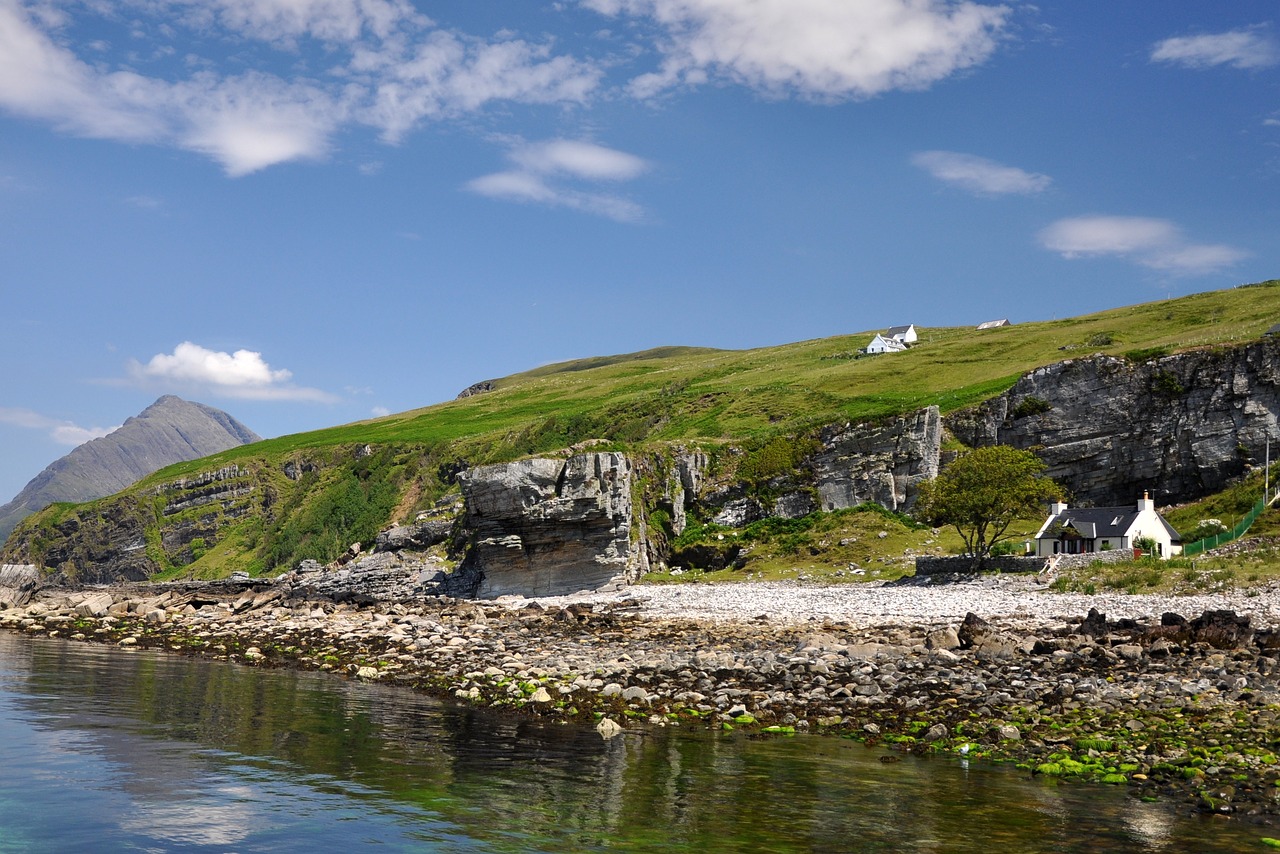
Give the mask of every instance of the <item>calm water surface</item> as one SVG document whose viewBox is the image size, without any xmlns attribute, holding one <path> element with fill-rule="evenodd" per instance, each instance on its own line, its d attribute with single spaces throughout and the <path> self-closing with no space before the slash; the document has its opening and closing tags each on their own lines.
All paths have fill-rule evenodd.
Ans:
<svg viewBox="0 0 1280 854">
<path fill-rule="evenodd" d="M 839 739 L 808 737 L 758 739 L 669 728 L 603 740 L 590 728 L 517 719 L 446 704 L 406 691 L 313 674 L 263 670 L 167 655 L 0 634 L 0 853 L 35 851 L 345 852 L 598 851 L 945 852 L 1260 851 L 1262 836 L 1280 834 L 1237 822 L 1180 815 L 1165 805 L 1136 802 L 1114 787 L 1059 785 L 1010 770 L 936 759 L 880 763 L 882 751 Z"/>
</svg>

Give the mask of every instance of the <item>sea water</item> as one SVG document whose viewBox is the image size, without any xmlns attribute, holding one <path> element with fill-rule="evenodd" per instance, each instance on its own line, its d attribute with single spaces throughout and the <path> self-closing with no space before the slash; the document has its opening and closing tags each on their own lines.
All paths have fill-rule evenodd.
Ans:
<svg viewBox="0 0 1280 854">
<path fill-rule="evenodd" d="M 828 736 L 777 737 L 638 725 L 607 741 L 590 727 L 468 708 L 411 691 L 321 674 L 278 670 L 42 638 L 0 633 L 0 852 L 400 852 L 545 851 L 958 852 L 1259 851 L 1273 831 L 1237 820 L 1198 816 L 1177 804 L 1141 803 L 1120 788 L 1036 779 L 1014 769 L 954 758 L 921 759 Z"/>
</svg>

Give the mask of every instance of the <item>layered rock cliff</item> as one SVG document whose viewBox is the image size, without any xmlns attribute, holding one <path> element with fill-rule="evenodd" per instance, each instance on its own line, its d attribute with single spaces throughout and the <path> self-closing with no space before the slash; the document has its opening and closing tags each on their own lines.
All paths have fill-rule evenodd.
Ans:
<svg viewBox="0 0 1280 854">
<path fill-rule="evenodd" d="M 999 443 L 1034 451 L 1048 466 L 1047 474 L 1069 491 L 1077 504 L 1125 505 L 1148 490 L 1161 504 L 1191 500 L 1219 490 L 1253 464 L 1262 464 L 1268 436 L 1280 439 L 1280 344 L 1266 340 L 1238 348 L 1215 348 L 1172 355 L 1135 364 L 1125 359 L 1100 356 L 1061 362 L 1027 373 L 1007 392 L 967 412 L 954 413 L 945 419 L 946 426 L 961 442 L 974 447 Z"/>
<path fill-rule="evenodd" d="M 828 511 L 853 507 L 865 502 L 873 502 L 893 511 L 907 511 L 914 504 L 919 483 L 937 476 L 943 433 L 940 411 L 935 405 L 911 414 L 876 424 L 858 425 L 847 424 L 829 427 L 821 432 L 822 450 L 812 459 L 821 509 Z"/>
<path fill-rule="evenodd" d="M 469 552 L 459 572 L 473 595 L 489 598 L 507 594 L 560 595 L 625 582 L 634 577 L 639 553 L 632 544 L 631 461 L 621 453 L 578 454 L 566 460 L 536 459 L 474 468 L 459 477 L 465 509 L 463 523 L 469 534 Z"/>
</svg>

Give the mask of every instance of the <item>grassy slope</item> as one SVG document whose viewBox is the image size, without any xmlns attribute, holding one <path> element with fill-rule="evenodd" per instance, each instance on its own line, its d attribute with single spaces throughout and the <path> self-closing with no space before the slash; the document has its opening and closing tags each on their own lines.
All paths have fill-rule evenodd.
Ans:
<svg viewBox="0 0 1280 854">
<path fill-rule="evenodd" d="M 669 440 L 743 442 L 847 419 L 875 418 L 936 404 L 946 411 L 970 405 L 1007 389 L 1023 372 L 1070 357 L 1162 347 L 1172 350 L 1252 340 L 1280 319 L 1280 280 L 1263 285 L 1195 295 L 1067 319 L 1029 323 L 980 332 L 968 327 L 919 329 L 920 342 L 906 353 L 854 358 L 874 333 L 870 332 L 739 352 L 675 347 L 550 365 L 495 381 L 491 392 L 379 419 L 268 440 L 160 471 L 132 489 L 140 489 L 236 461 L 277 474 L 283 458 L 304 454 L 337 459 L 343 447 L 366 443 L 392 451 L 402 482 L 419 483 L 416 466 L 435 466 L 463 456 L 474 465 L 558 449 L 583 439 L 601 437 L 623 446 Z M 747 567 L 715 574 L 724 577 L 844 576 L 845 580 L 897 576 L 909 566 L 911 553 L 956 551 L 960 539 L 951 531 L 914 530 L 891 520 L 856 514 L 822 523 L 823 528 L 792 539 L 753 543 Z M 261 555 L 248 562 L 263 529 L 255 518 L 223 530 L 224 538 L 202 561 L 169 572 L 222 575 L 234 569 L 271 570 Z M 340 470 L 328 465 L 315 486 L 298 493 L 297 501 L 311 501 Z M 1186 516 L 1215 515 L 1208 507 L 1186 510 Z M 1019 538 L 1035 531 L 1040 520 L 1028 520 Z M 866 575 L 853 575 L 850 563 L 866 569 Z M 46 511 L 51 518 L 69 508 Z"/>
<path fill-rule="evenodd" d="M 625 443 L 647 440 L 739 440 L 801 430 L 817 424 L 897 414 L 935 403 L 947 412 L 986 399 L 1009 387 L 1025 371 L 1066 358 L 1102 352 L 1114 355 L 1157 346 L 1175 349 L 1252 340 L 1280 319 L 1280 282 L 1193 295 L 1060 320 L 1027 323 L 979 332 L 968 326 L 920 329 L 920 341 L 910 352 L 852 359 L 875 333 L 869 332 L 744 351 L 661 348 L 644 353 L 560 363 L 497 380 L 492 392 L 379 419 L 269 440 L 161 471 L 148 480 L 157 482 L 234 460 L 349 443 L 453 443 L 473 462 L 493 461 L 551 449 L 598 435 Z"/>
</svg>

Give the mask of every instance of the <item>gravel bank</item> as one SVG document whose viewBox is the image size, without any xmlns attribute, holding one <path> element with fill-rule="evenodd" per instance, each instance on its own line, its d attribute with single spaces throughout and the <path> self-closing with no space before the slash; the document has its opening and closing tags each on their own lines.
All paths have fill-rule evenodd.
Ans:
<svg viewBox="0 0 1280 854">
<path fill-rule="evenodd" d="M 708 584 L 643 585 L 612 593 L 587 593 L 535 600 L 545 606 L 563 607 L 576 602 L 597 605 L 632 604 L 642 616 L 730 622 L 757 622 L 761 615 L 781 625 L 801 625 L 816 621 L 846 622 L 863 626 L 926 627 L 957 623 L 971 612 L 1002 623 L 1016 622 L 1031 630 L 1083 615 L 1094 607 L 1112 619 L 1127 618 L 1157 622 L 1165 611 L 1195 616 L 1207 610 L 1229 609 L 1251 616 L 1256 628 L 1280 626 L 1280 587 L 1192 596 L 1055 593 L 1043 582 L 1027 576 L 995 576 L 936 583 L 919 582 L 814 586 L 791 582 Z M 512 596 L 498 601 L 512 607 L 521 607 L 531 601 Z"/>
</svg>

